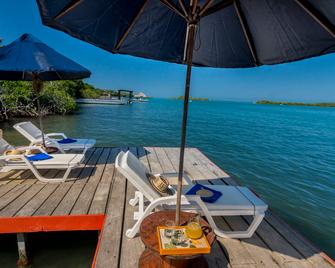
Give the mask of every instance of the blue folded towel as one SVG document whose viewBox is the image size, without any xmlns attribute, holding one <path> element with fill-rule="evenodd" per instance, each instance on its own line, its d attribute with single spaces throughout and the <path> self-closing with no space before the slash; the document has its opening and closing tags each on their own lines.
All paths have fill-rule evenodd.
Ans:
<svg viewBox="0 0 335 268">
<path fill-rule="evenodd" d="M 32 156 L 28 156 L 27 159 L 30 161 L 38 161 L 45 160 L 53 158 L 53 157 L 47 154 L 43 153 L 39 153 L 37 154 Z"/>
<path fill-rule="evenodd" d="M 73 143 L 77 141 L 76 139 L 66 138 L 63 139 L 58 141 L 58 143 L 63 144 Z"/>
<path fill-rule="evenodd" d="M 213 203 L 219 199 L 222 195 L 222 193 L 218 191 L 212 189 L 200 184 L 196 184 L 185 194 L 188 195 L 196 195 L 198 190 L 204 189 L 209 191 L 213 193 L 213 195 L 209 197 L 201 197 L 202 201 L 209 203 Z"/>
</svg>

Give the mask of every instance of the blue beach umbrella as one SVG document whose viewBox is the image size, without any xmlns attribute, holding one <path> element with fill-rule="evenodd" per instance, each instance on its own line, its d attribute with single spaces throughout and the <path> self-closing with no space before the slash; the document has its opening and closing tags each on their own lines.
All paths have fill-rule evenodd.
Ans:
<svg viewBox="0 0 335 268">
<path fill-rule="evenodd" d="M 57 52 L 30 34 L 24 34 L 19 38 L 8 45 L 0 48 L 0 80 L 21 81 L 33 81 L 33 86 L 34 90 L 37 94 L 37 104 L 39 113 L 40 127 L 43 134 L 43 129 L 40 108 L 39 96 L 43 88 L 43 81 L 66 80 L 82 79 L 90 76 L 90 71 L 66 57 Z M 43 143 L 44 145 L 44 137 L 42 134 Z"/>
<path fill-rule="evenodd" d="M 127 54 L 146 58 L 187 65 L 179 167 L 176 220 L 179 225 L 180 207 L 184 155 L 191 72 L 193 66 L 227 68 L 236 68 L 253 67 L 294 61 L 334 52 L 335 48 L 335 0 L 329 0 L 147 0 L 63 0 L 59 1 L 49 0 L 37 0 L 43 24 L 61 31 L 113 53 Z"/>
</svg>

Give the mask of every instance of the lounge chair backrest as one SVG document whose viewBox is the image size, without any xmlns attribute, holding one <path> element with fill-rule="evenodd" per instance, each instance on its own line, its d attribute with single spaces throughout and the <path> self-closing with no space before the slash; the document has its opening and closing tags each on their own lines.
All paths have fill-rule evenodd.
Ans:
<svg viewBox="0 0 335 268">
<path fill-rule="evenodd" d="M 116 166 L 120 173 L 126 177 L 144 196 L 151 201 L 161 197 L 152 187 L 147 177 L 148 170 L 140 160 L 129 151 L 125 152 L 127 153 L 121 152 L 119 153 L 116 159 Z"/>
<path fill-rule="evenodd" d="M 30 141 L 33 142 L 42 138 L 42 133 L 40 129 L 35 126 L 35 125 L 28 121 L 26 122 L 21 122 L 14 125 L 13 127 L 25 137 Z"/>
<path fill-rule="evenodd" d="M 0 155 L 2 155 L 6 152 L 5 151 L 14 149 L 15 148 L 2 138 L 0 138 Z"/>
</svg>

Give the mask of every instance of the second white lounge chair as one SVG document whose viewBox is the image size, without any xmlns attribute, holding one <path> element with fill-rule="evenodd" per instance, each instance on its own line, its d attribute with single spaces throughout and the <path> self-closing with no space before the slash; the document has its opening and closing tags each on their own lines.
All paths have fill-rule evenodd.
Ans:
<svg viewBox="0 0 335 268">
<path fill-rule="evenodd" d="M 37 179 L 43 182 L 64 182 L 68 177 L 71 171 L 75 168 L 79 167 L 84 158 L 84 154 L 52 154 L 52 158 L 44 160 L 36 161 L 30 161 L 26 154 L 17 154 L 5 155 L 5 151 L 18 149 L 22 151 L 29 150 L 38 150 L 40 153 L 47 154 L 42 148 L 38 147 L 31 146 L 19 147 L 15 148 L 6 142 L 4 139 L 0 138 L 0 172 L 8 172 L 14 170 L 30 170 L 34 174 Z M 41 175 L 39 171 L 41 169 L 57 169 L 66 170 L 62 178 L 47 178 Z"/>
<path fill-rule="evenodd" d="M 91 139 L 75 139 L 75 142 L 65 143 L 61 143 L 61 140 L 68 139 L 64 133 L 49 133 L 44 135 L 46 145 L 55 147 L 59 149 L 63 153 L 66 151 L 73 149 L 77 150 L 81 150 L 85 154 L 86 151 L 94 146 L 97 140 Z M 30 145 L 40 144 L 42 141 L 42 133 L 40 129 L 36 127 L 33 123 L 28 121 L 26 122 L 22 122 L 18 123 L 13 126 L 17 131 L 30 141 Z"/>
<path fill-rule="evenodd" d="M 263 219 L 268 206 L 265 203 L 246 187 L 240 187 L 220 185 L 215 185 L 215 190 L 219 191 L 223 194 L 215 203 L 204 203 L 198 195 L 182 195 L 182 211 L 195 211 L 205 216 L 216 234 L 221 237 L 240 238 L 247 238 L 251 237 Z M 175 209 L 176 201 L 176 195 L 161 197 L 159 193 L 154 190 L 147 178 L 148 170 L 130 151 L 118 153 L 115 164 L 119 172 L 127 178 L 137 189 L 135 196 L 129 203 L 133 206 L 139 204 L 139 211 L 134 213 L 134 220 L 137 220 L 133 227 L 126 231 L 126 236 L 132 238 L 138 233 L 140 225 L 144 218 L 150 214 L 158 205 L 168 209 Z M 242 215 L 250 215 L 254 217 L 252 222 L 246 231 L 224 231 L 218 228 L 213 219 L 213 216 L 240 216 Z M 191 184 L 183 187 L 183 193 L 185 193 L 194 186 Z M 145 208 L 144 197 L 150 201 L 149 205 Z"/>
</svg>

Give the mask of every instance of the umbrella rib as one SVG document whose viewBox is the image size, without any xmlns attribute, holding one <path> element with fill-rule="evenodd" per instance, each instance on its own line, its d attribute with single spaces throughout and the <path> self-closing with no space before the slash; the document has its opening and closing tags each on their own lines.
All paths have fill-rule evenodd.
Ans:
<svg viewBox="0 0 335 268">
<path fill-rule="evenodd" d="M 214 5 L 203 12 L 202 17 L 205 17 L 212 14 L 217 12 L 229 6 L 233 3 L 233 0 L 222 0 L 222 1 Z"/>
<path fill-rule="evenodd" d="M 201 9 L 199 13 L 199 16 L 202 17 L 202 15 L 206 12 L 213 2 L 215 0 L 207 0 L 206 2 Z"/>
<path fill-rule="evenodd" d="M 161 2 L 177 14 L 183 18 L 185 18 L 185 19 L 187 18 L 183 15 L 182 11 L 180 11 L 178 7 L 174 4 L 168 0 L 160 0 Z"/>
<path fill-rule="evenodd" d="M 191 0 L 190 2 L 190 6 L 192 9 L 192 15 L 194 16 L 196 13 L 197 6 L 198 4 L 198 0 Z"/>
<path fill-rule="evenodd" d="M 238 2 L 238 0 L 234 0 L 234 7 L 235 9 L 240 23 L 246 40 L 250 51 L 254 61 L 254 62 L 257 67 L 259 64 L 258 59 L 257 61 L 257 56 L 253 40 L 252 39 L 250 31 L 247 24 L 246 23 L 240 6 Z"/>
<path fill-rule="evenodd" d="M 335 28 L 326 17 L 323 16 L 318 12 L 309 4 L 306 1 L 302 0 L 293 0 L 309 15 L 324 29 L 334 38 L 335 38 Z"/>
<path fill-rule="evenodd" d="M 179 4 L 181 8 L 184 13 L 184 15 L 187 19 L 188 16 L 188 13 L 186 9 L 182 0 L 179 0 Z"/>
<path fill-rule="evenodd" d="M 149 0 L 145 0 L 142 6 L 139 11 L 139 13 L 138 11 L 135 17 L 134 17 L 126 30 L 119 40 L 115 47 L 115 50 L 118 51 L 125 40 L 138 19 L 141 15 L 143 11 L 147 4 L 148 4 Z"/>
<path fill-rule="evenodd" d="M 73 9 L 83 1 L 84 0 L 74 0 L 72 1 L 61 10 L 53 19 L 56 20 L 60 18 L 67 13 Z"/>
</svg>

